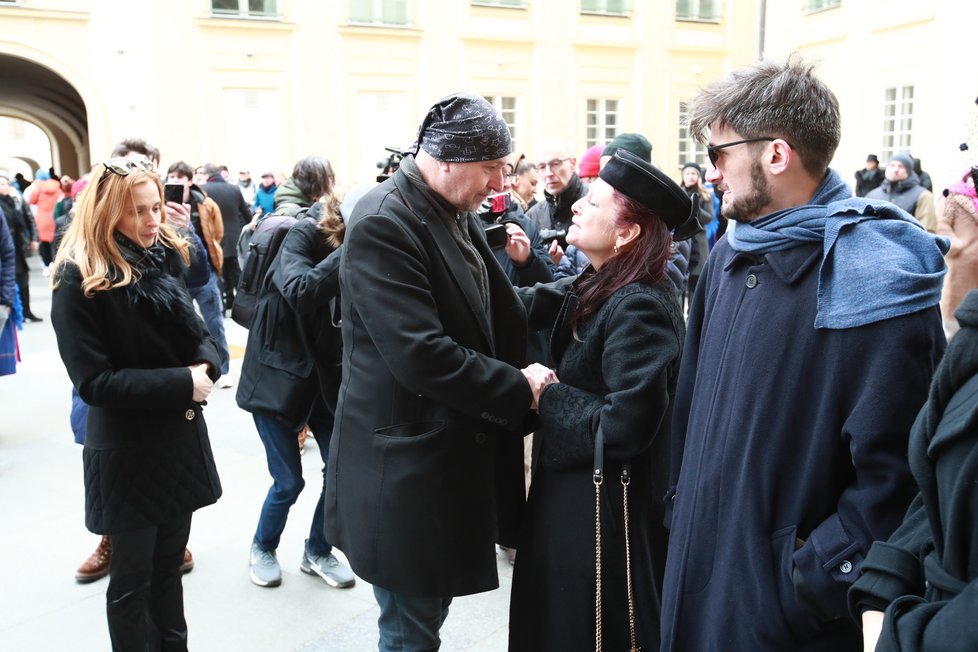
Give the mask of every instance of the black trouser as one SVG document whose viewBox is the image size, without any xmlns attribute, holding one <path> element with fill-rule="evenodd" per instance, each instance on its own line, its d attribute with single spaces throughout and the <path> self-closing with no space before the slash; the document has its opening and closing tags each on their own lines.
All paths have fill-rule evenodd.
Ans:
<svg viewBox="0 0 978 652">
<path fill-rule="evenodd" d="M 15 281 L 20 293 L 21 303 L 24 316 L 29 318 L 33 314 L 30 307 L 29 276 L 29 268 L 22 248 L 18 243 L 15 254 Z"/>
<path fill-rule="evenodd" d="M 106 594 L 108 625 L 113 652 L 142 652 L 146 650 L 187 651 L 187 627 L 184 615 L 181 566 L 191 527 L 192 513 L 176 519 L 153 527 L 112 534 L 112 552 L 110 568 L 110 580 Z"/>
<path fill-rule="evenodd" d="M 39 244 L 39 253 L 43 263 L 45 266 L 49 266 L 54 260 L 54 252 L 53 243 L 41 241 Z"/>
<path fill-rule="evenodd" d="M 228 311 L 232 307 L 236 288 L 239 282 L 241 270 L 239 266 L 237 257 L 225 257 L 223 261 L 222 273 L 223 283 L 224 311 Z"/>
</svg>

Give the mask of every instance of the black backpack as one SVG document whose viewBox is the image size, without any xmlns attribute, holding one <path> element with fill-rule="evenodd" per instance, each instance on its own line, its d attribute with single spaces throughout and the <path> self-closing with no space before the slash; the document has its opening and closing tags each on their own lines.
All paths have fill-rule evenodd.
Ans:
<svg viewBox="0 0 978 652">
<path fill-rule="evenodd" d="M 231 318 L 240 325 L 246 328 L 250 328 L 262 292 L 267 282 L 266 278 L 277 255 L 285 236 L 294 224 L 303 217 L 304 209 L 296 216 L 281 214 L 271 214 L 258 222 L 248 245 L 248 253 L 235 295 L 231 311 Z"/>
</svg>

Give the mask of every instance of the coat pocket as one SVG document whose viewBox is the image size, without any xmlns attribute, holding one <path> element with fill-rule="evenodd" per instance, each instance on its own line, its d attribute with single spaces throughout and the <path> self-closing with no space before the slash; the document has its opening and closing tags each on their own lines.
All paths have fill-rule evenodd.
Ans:
<svg viewBox="0 0 978 652">
<path fill-rule="evenodd" d="M 797 538 L 797 526 L 789 526 L 777 530 L 771 537 L 771 556 L 778 602 L 780 607 L 785 630 L 795 642 L 807 640 L 820 629 L 816 619 L 796 598 L 792 576 L 794 568 L 793 556 Z"/>
</svg>

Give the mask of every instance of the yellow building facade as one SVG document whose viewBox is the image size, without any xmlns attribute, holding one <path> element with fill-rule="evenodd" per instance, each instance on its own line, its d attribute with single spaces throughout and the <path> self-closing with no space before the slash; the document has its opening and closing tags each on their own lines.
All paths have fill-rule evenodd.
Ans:
<svg viewBox="0 0 978 652">
<path fill-rule="evenodd" d="M 819 63 L 818 71 L 838 95 L 843 111 L 843 139 L 834 164 L 848 180 L 870 152 L 884 160 L 893 151 L 910 148 L 938 182 L 956 173 L 966 159 L 956 148 L 965 139 L 978 87 L 978 75 L 966 56 L 969 28 L 977 23 L 978 3 L 942 0 L 423 0 L 133 0 L 0 0 L 0 116 L 37 125 L 51 145 L 0 117 L 0 167 L 26 172 L 47 165 L 74 176 L 107 156 L 114 143 L 125 137 L 140 136 L 160 147 L 164 166 L 180 158 L 194 165 L 209 161 L 258 174 L 266 169 L 289 171 L 296 159 L 313 154 L 329 157 L 344 184 L 373 178 L 385 147 L 408 147 L 427 107 L 438 98 L 461 89 L 490 97 L 510 125 L 516 149 L 531 155 L 549 141 L 565 141 L 579 157 L 591 144 L 606 142 L 618 132 L 641 132 L 651 140 L 655 162 L 677 177 L 683 160 L 705 161 L 705 151 L 690 139 L 682 126 L 685 106 L 700 87 L 763 54 L 778 59 L 796 50 Z"/>
<path fill-rule="evenodd" d="M 74 176 L 105 157 L 119 139 L 137 135 L 160 147 L 164 166 L 180 158 L 194 165 L 209 161 L 258 174 L 265 169 L 288 170 L 297 159 L 312 154 L 329 157 L 343 182 L 353 183 L 374 177 L 385 147 L 410 146 L 425 110 L 438 98 L 461 89 L 490 97 L 510 124 L 516 147 L 530 155 L 548 141 L 565 141 L 577 154 L 624 131 L 644 133 L 652 142 L 655 161 L 678 176 L 680 158 L 705 156 L 680 131 L 681 109 L 700 85 L 756 58 L 760 15 L 755 0 L 475 0 L 172 0 L 168 2 L 93 0 L 0 0 L 0 68 L 7 80 L 0 89 L 0 115 L 37 124 L 52 143 L 48 153 L 0 124 L 0 166 L 16 170 L 49 165 Z"/>
</svg>

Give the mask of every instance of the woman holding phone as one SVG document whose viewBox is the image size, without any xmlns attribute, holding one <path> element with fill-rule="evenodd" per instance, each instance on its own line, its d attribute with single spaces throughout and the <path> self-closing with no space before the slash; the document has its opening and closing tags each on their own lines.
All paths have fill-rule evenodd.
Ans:
<svg viewBox="0 0 978 652">
<path fill-rule="evenodd" d="M 201 408 L 220 372 L 217 349 L 192 305 L 180 275 L 188 261 L 188 243 L 167 224 L 161 184 L 149 161 L 117 158 L 95 167 L 92 183 L 84 190 L 58 253 L 52 278 L 52 318 L 61 357 L 81 398 L 90 406 L 83 456 L 87 529 L 97 534 L 111 535 L 113 547 L 107 596 L 107 619 L 113 650 L 187 650 L 187 627 L 183 610 L 181 567 L 194 509 L 216 502 L 222 493 Z"/>
</svg>

